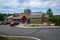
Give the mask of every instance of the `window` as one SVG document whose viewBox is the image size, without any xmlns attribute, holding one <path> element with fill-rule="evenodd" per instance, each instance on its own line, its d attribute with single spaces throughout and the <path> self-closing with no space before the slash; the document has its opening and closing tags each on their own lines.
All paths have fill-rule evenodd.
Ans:
<svg viewBox="0 0 60 40">
<path fill-rule="evenodd" d="M 15 17 L 15 15 L 12 16 Z"/>
<path fill-rule="evenodd" d="M 19 15 L 16 15 L 17 18 Z"/>
</svg>

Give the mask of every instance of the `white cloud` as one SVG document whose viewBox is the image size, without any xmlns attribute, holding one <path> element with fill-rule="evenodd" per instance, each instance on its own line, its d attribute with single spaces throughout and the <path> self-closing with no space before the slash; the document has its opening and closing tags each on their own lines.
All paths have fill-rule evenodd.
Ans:
<svg viewBox="0 0 60 40">
<path fill-rule="evenodd" d="M 41 8 L 46 7 L 55 7 L 59 6 L 60 8 L 59 4 L 60 6 L 60 0 L 23 0 L 22 4 L 21 2 L 20 4 L 19 0 L 0 0 L 0 8 L 1 8 L 5 6 L 7 6 L 13 8 L 22 8 L 25 7 L 23 8 L 30 7 L 37 7 Z M 21 7 L 21 6 L 22 6 L 23 7 Z"/>
<path fill-rule="evenodd" d="M 44 7 L 57 7 L 60 3 L 60 1 L 58 0 L 44 0 L 46 1 L 42 0 L 29 0 L 31 1 L 26 1 L 22 3 L 22 6 L 26 6 L 33 7 L 41 7 L 39 8 Z"/>
<path fill-rule="evenodd" d="M 39 7 L 40 4 L 42 7 L 42 2 L 39 2 L 39 0 L 29 0 L 31 1 L 27 2 L 26 1 L 22 3 L 22 6 L 26 6 L 33 7 Z"/>
<path fill-rule="evenodd" d="M 0 6 L 2 7 L 6 6 L 14 8 L 18 6 L 19 5 L 20 5 L 18 0 L 0 0 Z"/>
<path fill-rule="evenodd" d="M 26 9 L 30 7 L 33 8 L 33 7 L 42 8 L 48 8 L 49 7 L 59 9 L 60 7 L 60 0 L 22 0 L 22 3 L 21 1 L 20 3 L 21 0 L 0 0 L 0 10 L 2 10 L 6 11 L 4 10 L 9 11 L 7 10 L 11 11 L 15 11 L 16 10 L 17 11 L 22 9 L 22 10 Z M 6 9 L 6 8 L 3 7 L 10 7 Z"/>
</svg>

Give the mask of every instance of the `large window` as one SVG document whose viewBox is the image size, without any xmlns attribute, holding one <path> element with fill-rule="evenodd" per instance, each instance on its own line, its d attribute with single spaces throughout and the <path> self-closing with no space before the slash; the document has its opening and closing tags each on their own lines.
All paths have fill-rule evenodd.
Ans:
<svg viewBox="0 0 60 40">
<path fill-rule="evenodd" d="M 12 16 L 15 17 L 15 15 Z"/>
<path fill-rule="evenodd" d="M 19 15 L 16 15 L 17 18 Z"/>
<path fill-rule="evenodd" d="M 18 17 L 20 15 L 13 15 L 13 17 Z"/>
<path fill-rule="evenodd" d="M 40 23 L 40 19 L 30 19 L 30 23 L 34 24 L 37 23 L 39 24 Z"/>
</svg>

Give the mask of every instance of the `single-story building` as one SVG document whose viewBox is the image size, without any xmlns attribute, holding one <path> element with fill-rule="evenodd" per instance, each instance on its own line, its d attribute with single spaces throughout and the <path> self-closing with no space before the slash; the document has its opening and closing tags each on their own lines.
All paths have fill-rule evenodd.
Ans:
<svg viewBox="0 0 60 40">
<path fill-rule="evenodd" d="M 46 13 L 40 12 L 31 12 L 31 10 L 27 9 L 26 10 L 25 9 L 23 13 L 15 13 L 11 16 L 6 18 L 9 20 L 7 21 L 16 21 L 22 23 L 28 22 L 26 23 L 31 24 L 29 23 L 33 24 L 37 24 L 35 23 L 40 24 L 47 23 L 48 19 L 48 15 L 44 14 Z"/>
</svg>

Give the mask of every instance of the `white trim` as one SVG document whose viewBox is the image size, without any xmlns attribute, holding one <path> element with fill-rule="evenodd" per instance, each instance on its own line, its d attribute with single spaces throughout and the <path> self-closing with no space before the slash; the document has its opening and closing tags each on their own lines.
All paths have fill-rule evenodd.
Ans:
<svg viewBox="0 0 60 40">
<path fill-rule="evenodd" d="M 29 38 L 37 40 L 42 40 L 40 39 L 35 37 L 25 36 L 12 36 L 0 35 L 0 36 L 7 37 L 16 37 L 25 38 Z"/>
</svg>

